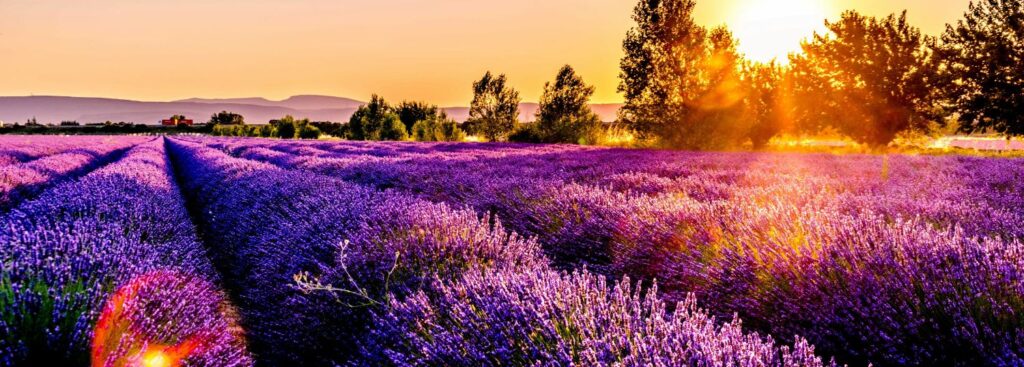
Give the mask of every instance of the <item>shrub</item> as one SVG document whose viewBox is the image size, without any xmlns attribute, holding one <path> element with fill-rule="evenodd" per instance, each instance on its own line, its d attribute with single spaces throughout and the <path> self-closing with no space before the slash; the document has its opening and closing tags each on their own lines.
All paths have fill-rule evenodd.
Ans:
<svg viewBox="0 0 1024 367">
<path fill-rule="evenodd" d="M 443 283 L 437 290 L 419 292 L 403 301 L 392 300 L 391 306 L 376 317 L 374 329 L 362 345 L 367 365 L 412 366 L 467 365 L 486 366 L 715 366 L 822 366 L 822 362 L 806 342 L 800 339 L 793 349 L 776 346 L 771 339 L 764 339 L 755 334 L 744 334 L 738 320 L 722 324 L 698 308 L 692 296 L 669 312 L 656 295 L 656 288 L 643 292 L 630 286 L 628 277 L 613 287 L 604 278 L 582 273 L 561 275 L 553 271 L 469 271 L 460 281 Z"/>
</svg>

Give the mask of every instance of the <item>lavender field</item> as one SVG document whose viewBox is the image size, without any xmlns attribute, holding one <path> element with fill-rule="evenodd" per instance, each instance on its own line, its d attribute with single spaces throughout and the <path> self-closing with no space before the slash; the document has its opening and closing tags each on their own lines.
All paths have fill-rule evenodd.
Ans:
<svg viewBox="0 0 1024 367">
<path fill-rule="evenodd" d="M 489 143 L 403 143 L 183 137 L 6 137 L 0 144 L 0 366 L 774 366 L 1007 366 L 1024 365 L 1024 160 L 955 156 L 710 153 Z"/>
</svg>

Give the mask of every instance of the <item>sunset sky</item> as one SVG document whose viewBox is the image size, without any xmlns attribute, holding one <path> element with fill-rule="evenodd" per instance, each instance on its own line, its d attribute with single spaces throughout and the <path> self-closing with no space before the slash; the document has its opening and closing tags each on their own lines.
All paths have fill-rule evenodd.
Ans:
<svg viewBox="0 0 1024 367">
<path fill-rule="evenodd" d="M 526 101 L 537 101 L 545 81 L 553 78 L 561 64 L 571 64 L 597 89 L 594 102 L 621 102 L 621 96 L 615 92 L 623 36 L 632 23 L 630 17 L 635 0 L 377 0 L 356 1 L 338 0 L 0 0 L 0 95 L 56 95 L 93 96 L 147 100 L 166 100 L 193 97 L 264 97 L 278 99 L 297 94 L 326 94 L 366 100 L 375 91 L 390 100 L 417 99 L 448 106 L 467 105 L 471 98 L 470 84 L 488 70 L 506 74 Z M 697 20 L 704 25 L 729 25 L 741 43 L 741 50 L 756 59 L 768 59 L 799 49 L 799 40 L 822 28 L 823 17 L 835 18 L 843 9 L 854 9 L 876 16 L 907 9 L 911 22 L 930 34 L 939 34 L 946 23 L 959 19 L 970 0 L 699 0 Z"/>
</svg>

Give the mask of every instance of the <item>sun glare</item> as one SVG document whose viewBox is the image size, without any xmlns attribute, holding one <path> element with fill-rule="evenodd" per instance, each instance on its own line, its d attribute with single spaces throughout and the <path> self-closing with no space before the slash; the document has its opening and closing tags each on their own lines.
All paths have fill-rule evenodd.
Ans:
<svg viewBox="0 0 1024 367">
<path fill-rule="evenodd" d="M 736 5 L 729 25 L 739 42 L 739 50 L 752 60 L 766 62 L 774 59 L 786 64 L 788 54 L 799 50 L 801 40 L 811 37 L 814 31 L 824 30 L 823 22 L 827 16 L 827 8 L 824 0 L 741 0 Z"/>
<path fill-rule="evenodd" d="M 172 367 L 171 359 L 162 351 L 158 350 L 156 351 L 147 352 L 143 357 L 142 363 L 142 367 Z"/>
</svg>

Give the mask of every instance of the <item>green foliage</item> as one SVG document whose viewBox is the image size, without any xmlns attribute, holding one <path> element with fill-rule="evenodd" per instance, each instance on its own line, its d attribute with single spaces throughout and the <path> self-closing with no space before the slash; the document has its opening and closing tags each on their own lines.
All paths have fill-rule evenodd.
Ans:
<svg viewBox="0 0 1024 367">
<path fill-rule="evenodd" d="M 90 317 L 90 309 L 95 306 L 82 301 L 90 298 L 89 293 L 93 291 L 85 288 L 83 281 L 77 280 L 61 286 L 52 286 L 42 279 L 31 279 L 18 282 L 17 286 L 6 275 L 0 278 L 0 320 L 11 329 L 0 335 L 0 345 L 5 343 L 12 345 L 22 344 L 35 354 L 27 356 L 26 365 L 83 365 L 88 363 L 88 354 L 69 349 L 80 344 L 85 340 L 52 340 L 48 330 L 73 330 L 76 324 L 86 317 Z M 56 313 L 58 303 L 63 304 L 62 313 Z M 15 312 L 15 307 L 22 308 Z"/>
<path fill-rule="evenodd" d="M 280 119 L 272 120 L 269 125 L 255 126 L 218 126 L 214 128 L 215 134 L 218 129 L 222 129 L 245 135 L 232 135 L 230 136 L 272 137 L 276 137 L 284 139 L 318 139 L 322 132 L 307 119 L 296 119 L 292 116 L 288 115 Z M 227 130 L 230 128 L 235 128 L 232 130 Z"/>
<path fill-rule="evenodd" d="M 309 124 L 319 129 L 322 133 L 322 134 L 335 136 L 339 137 L 343 137 L 346 135 L 345 124 L 340 123 L 336 122 L 324 121 L 314 121 Z"/>
<path fill-rule="evenodd" d="M 295 138 L 298 127 L 297 122 L 293 116 L 288 115 L 280 119 L 271 121 L 271 124 L 274 128 L 275 132 L 275 136 L 284 139 L 291 139 Z"/>
<path fill-rule="evenodd" d="M 745 98 L 744 103 L 746 124 L 750 127 L 747 135 L 755 149 L 761 149 L 765 147 L 771 138 L 787 129 L 786 122 L 791 120 L 790 115 L 792 100 L 787 93 L 792 89 L 788 87 L 786 76 L 786 70 L 774 62 L 768 63 L 746 63 L 743 68 L 742 77 L 745 90 Z"/>
<path fill-rule="evenodd" d="M 695 0 L 667 0 L 661 1 L 641 0 L 634 9 L 633 18 L 637 25 L 629 30 L 622 46 L 626 54 L 620 63 L 621 69 L 619 91 L 625 94 L 625 103 L 620 112 L 620 120 L 630 125 L 644 139 L 656 138 L 666 145 L 682 148 L 710 149 L 735 145 L 745 137 L 746 129 L 736 124 L 742 111 L 742 94 L 738 73 L 739 59 L 731 33 L 723 28 L 709 30 L 696 24 L 693 18 Z"/>
<path fill-rule="evenodd" d="M 429 118 L 437 115 L 440 109 L 435 105 L 431 105 L 425 102 L 414 102 L 404 101 L 395 107 L 395 112 L 410 133 L 413 131 L 413 127 L 417 122 L 426 120 Z"/>
<path fill-rule="evenodd" d="M 216 125 L 210 132 L 211 135 L 218 136 L 237 136 L 260 137 L 271 137 L 278 136 L 278 132 L 270 125 Z"/>
<path fill-rule="evenodd" d="M 413 125 L 412 132 L 412 138 L 417 141 L 432 142 L 452 142 L 463 141 L 465 138 L 465 134 L 459 127 L 457 122 L 447 117 L 447 116 L 442 110 L 439 114 L 430 115 L 426 119 L 418 121 Z"/>
<path fill-rule="evenodd" d="M 212 127 L 211 135 L 218 136 L 248 137 L 259 136 L 260 127 L 253 125 L 216 125 Z"/>
<path fill-rule="evenodd" d="M 351 117 L 348 124 L 349 133 L 348 138 L 352 140 L 404 140 L 408 139 L 408 132 L 405 126 L 394 111 L 383 98 L 377 95 L 373 95 L 370 102 L 366 105 L 360 106 L 357 110 Z"/>
<path fill-rule="evenodd" d="M 939 90 L 946 91 L 944 98 L 958 115 L 960 131 L 969 133 L 988 131 L 1011 135 L 1024 135 L 1024 88 L 1024 0 L 980 0 L 971 3 L 965 17 L 955 25 L 948 25 L 936 50 L 942 61 L 945 83 Z"/>
<path fill-rule="evenodd" d="M 545 137 L 541 132 L 536 122 L 532 123 L 519 124 L 514 132 L 509 135 L 508 140 L 512 142 L 527 143 L 545 143 Z"/>
<path fill-rule="evenodd" d="M 932 55 L 926 46 L 929 40 L 921 35 L 920 30 L 908 24 L 905 12 L 898 17 L 893 15 L 880 19 L 861 15 L 849 10 L 838 21 L 825 23 L 830 33 L 815 35 L 812 41 L 803 44 L 803 54 L 791 58 L 797 96 L 803 110 L 798 116 L 802 130 L 817 130 L 828 124 L 856 140 L 874 146 L 884 146 L 891 142 L 898 133 L 908 130 L 922 130 L 928 128 L 935 100 L 935 71 Z"/>
<path fill-rule="evenodd" d="M 491 141 L 498 141 L 505 140 L 509 134 L 514 130 L 518 121 L 520 97 L 518 92 L 508 86 L 505 74 L 495 77 L 489 70 L 481 79 L 473 84 L 474 97 L 470 107 L 468 122 L 475 126 L 484 137 Z"/>
<path fill-rule="evenodd" d="M 238 114 L 226 111 L 222 111 L 212 115 L 207 124 L 214 125 L 243 125 L 245 124 L 243 116 Z"/>
<path fill-rule="evenodd" d="M 526 130 L 520 128 L 517 133 L 533 130 L 531 134 L 536 133 L 536 137 L 543 142 L 550 143 L 561 143 L 594 144 L 597 140 L 598 132 L 601 126 L 600 118 L 592 111 L 589 105 L 589 100 L 594 92 L 594 87 L 586 85 L 582 79 L 571 66 L 565 65 L 560 70 L 554 83 L 546 83 L 537 114 L 537 121 Z M 527 138 L 518 133 L 516 139 Z"/>
<path fill-rule="evenodd" d="M 296 136 L 300 139 L 317 139 L 320 137 L 321 133 L 320 129 L 314 126 L 307 123 L 300 125 L 297 129 Z"/>
<path fill-rule="evenodd" d="M 377 138 L 372 140 L 394 141 L 401 141 L 409 139 L 409 135 L 404 124 L 401 121 L 395 113 L 389 113 L 384 115 L 384 119 L 381 123 L 380 131 L 370 135 Z"/>
<path fill-rule="evenodd" d="M 259 135 L 256 135 L 260 137 L 269 138 L 275 136 L 276 132 L 272 125 L 260 125 L 257 129 L 256 133 Z"/>
</svg>

